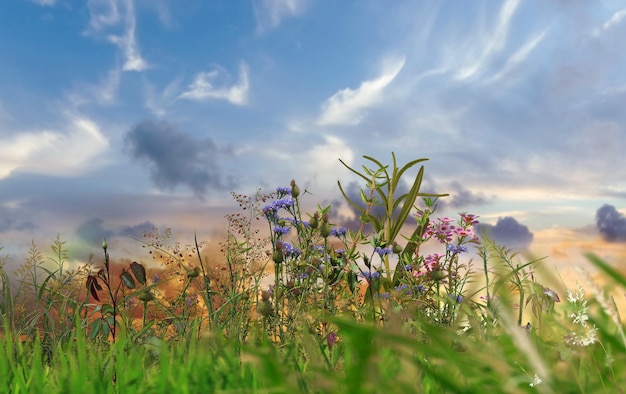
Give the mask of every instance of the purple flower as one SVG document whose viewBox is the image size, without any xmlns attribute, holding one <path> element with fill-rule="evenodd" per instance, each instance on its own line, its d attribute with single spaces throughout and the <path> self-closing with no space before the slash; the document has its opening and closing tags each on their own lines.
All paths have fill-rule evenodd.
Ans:
<svg viewBox="0 0 626 394">
<path fill-rule="evenodd" d="M 287 242 L 281 242 L 282 249 L 285 256 L 287 256 L 296 257 L 301 255 L 301 250 L 295 247 L 291 244 Z"/>
<path fill-rule="evenodd" d="M 378 278 L 380 277 L 380 273 L 376 271 L 371 272 L 367 271 L 365 271 L 360 273 L 360 275 L 368 281 L 372 279 Z"/>
<path fill-rule="evenodd" d="M 460 304 L 464 299 L 462 295 L 459 295 L 449 294 L 449 297 L 458 304 Z"/>
<path fill-rule="evenodd" d="M 411 272 L 413 269 L 414 268 L 410 265 L 408 264 L 404 266 L 404 267 L 407 272 Z"/>
<path fill-rule="evenodd" d="M 290 229 L 290 227 L 282 226 L 276 226 L 273 231 L 277 234 L 281 234 L 285 235 L 289 233 Z"/>
<path fill-rule="evenodd" d="M 333 236 L 335 236 L 339 238 L 344 237 L 347 233 L 347 229 L 344 227 L 338 227 L 340 228 L 335 228 L 331 229 L 330 235 Z"/>
<path fill-rule="evenodd" d="M 277 187 L 276 192 L 277 192 L 279 196 L 290 195 L 291 193 L 291 188 L 289 187 Z"/>
<path fill-rule="evenodd" d="M 387 248 L 375 247 L 374 252 L 378 254 L 382 257 L 385 255 L 387 255 L 392 254 L 392 250 L 391 248 Z"/>
</svg>

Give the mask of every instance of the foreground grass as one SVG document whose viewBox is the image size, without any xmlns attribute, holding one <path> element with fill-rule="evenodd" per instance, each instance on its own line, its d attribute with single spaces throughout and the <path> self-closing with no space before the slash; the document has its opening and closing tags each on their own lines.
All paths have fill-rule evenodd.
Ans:
<svg viewBox="0 0 626 394">
<path fill-rule="evenodd" d="M 386 166 L 372 158 L 365 158 L 376 165 L 361 172 L 345 166 L 367 183 L 357 202 L 349 198 L 339 183 L 341 193 L 360 216 L 360 228 L 350 230 L 332 223 L 331 206 L 319 207 L 311 214 L 301 213 L 301 192 L 295 182 L 268 195 L 233 195 L 245 214 L 230 214 L 226 241 L 221 247 L 226 261 L 221 265 L 201 255 L 202 244 L 196 241 L 190 246 L 169 243 L 170 232 L 149 234 L 141 241 L 162 268 L 150 273 L 141 262 L 116 263 L 109 255 L 108 242 L 103 242 L 104 261 L 68 270 L 66 244 L 57 238 L 51 247 L 53 254 L 46 259 L 33 243 L 27 260 L 16 274 L 17 282 L 13 287 L 0 259 L 0 330 L 0 393 L 204 393 L 208 392 L 311 393 L 525 393 L 621 393 L 626 385 L 626 338 L 617 308 L 609 293 L 591 281 L 585 290 L 577 284 L 564 284 L 556 290 L 543 285 L 537 267 L 541 260 L 526 261 L 473 232 L 478 216 L 461 212 L 458 219 L 434 217 L 437 197 L 419 192 L 424 170 L 421 166 L 408 192 L 402 195 L 400 178 L 423 158 L 398 167 L 393 155 L 393 166 Z M 590 261 L 624 294 L 626 279 L 603 261 L 589 254 Z M 251 225 L 262 218 L 268 222 L 270 235 L 264 237 Z M 435 244 L 441 253 L 424 253 L 422 246 Z M 477 268 L 471 260 L 470 247 L 482 261 Z M 412 214 L 415 224 L 403 235 Z"/>
</svg>

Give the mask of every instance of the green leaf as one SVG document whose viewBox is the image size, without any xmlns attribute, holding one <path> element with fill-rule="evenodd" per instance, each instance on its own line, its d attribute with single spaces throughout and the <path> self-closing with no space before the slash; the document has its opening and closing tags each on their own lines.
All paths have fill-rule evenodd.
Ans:
<svg viewBox="0 0 626 394">
<path fill-rule="evenodd" d="M 125 286 L 129 288 L 130 289 L 134 289 L 136 285 L 132 276 L 129 272 L 125 271 L 123 271 L 120 276 L 121 279 Z"/>
<path fill-rule="evenodd" d="M 140 284 L 145 285 L 146 283 L 146 271 L 143 265 L 137 262 L 132 262 L 134 263 L 131 263 L 130 267 L 135 277 Z"/>
</svg>

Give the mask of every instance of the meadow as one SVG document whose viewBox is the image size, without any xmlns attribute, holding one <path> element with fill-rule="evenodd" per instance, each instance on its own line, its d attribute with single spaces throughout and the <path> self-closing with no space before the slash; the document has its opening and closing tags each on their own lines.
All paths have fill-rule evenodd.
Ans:
<svg viewBox="0 0 626 394">
<path fill-rule="evenodd" d="M 4 393 L 301 393 L 620 393 L 626 391 L 626 338 L 613 295 L 626 292 L 626 278 L 592 253 L 586 257 L 603 278 L 602 287 L 589 275 L 587 284 L 564 283 L 542 271 L 543 259 L 528 259 L 473 231 L 480 218 L 464 211 L 454 218 L 437 216 L 437 204 L 447 196 L 421 193 L 425 158 L 398 165 L 394 154 L 390 165 L 364 155 L 365 165 L 357 169 L 341 163 L 362 181 L 359 200 L 351 199 L 340 182 L 337 190 L 360 216 L 345 228 L 331 206 L 318 205 L 312 212 L 301 212 L 310 195 L 294 181 L 268 193 L 232 194 L 240 210 L 227 216 L 228 224 L 220 255 L 203 251 L 204 244 L 196 239 L 185 245 L 171 241 L 171 232 L 155 230 L 136 242 L 144 245 L 149 263 L 123 262 L 103 239 L 102 248 L 87 265 L 69 268 L 67 243 L 57 237 L 45 254 L 34 243 L 24 264 L 16 273 L 0 270 L 0 313 L 2 320 L 0 347 L 0 391 Z"/>
</svg>

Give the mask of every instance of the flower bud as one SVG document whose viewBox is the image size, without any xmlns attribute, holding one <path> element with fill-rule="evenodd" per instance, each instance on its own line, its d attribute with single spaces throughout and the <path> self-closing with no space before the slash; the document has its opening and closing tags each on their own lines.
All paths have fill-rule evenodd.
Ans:
<svg viewBox="0 0 626 394">
<path fill-rule="evenodd" d="M 108 246 L 106 239 L 104 239 L 102 243 L 102 247 L 106 252 L 106 250 Z"/>
<path fill-rule="evenodd" d="M 271 304 L 269 300 L 264 300 L 266 301 L 261 301 L 257 306 L 257 310 L 262 316 L 267 317 L 271 315 L 272 313 L 272 308 Z"/>
<path fill-rule="evenodd" d="M 275 264 L 279 264 L 283 263 L 284 259 L 284 255 L 282 249 L 278 248 L 275 248 L 277 249 L 273 252 L 272 259 L 273 260 Z"/>
<path fill-rule="evenodd" d="M 154 295 L 149 291 L 146 291 L 142 292 L 138 295 L 137 296 L 138 299 L 144 302 L 148 302 L 154 300 Z"/>
<path fill-rule="evenodd" d="M 290 186 L 291 184 L 291 195 L 293 198 L 297 198 L 299 196 L 300 192 L 300 190 L 298 186 L 295 181 L 296 180 L 292 180 Z"/>
<path fill-rule="evenodd" d="M 324 221 L 321 226 L 320 231 L 320 235 L 321 233 L 322 237 L 327 238 L 330 234 L 331 233 L 331 229 L 330 224 L 326 221 Z"/>
<path fill-rule="evenodd" d="M 199 275 L 199 269 L 196 267 L 195 267 L 191 270 L 187 271 L 187 277 L 190 278 L 197 278 Z"/>
<path fill-rule="evenodd" d="M 432 279 L 436 281 L 440 281 L 444 279 L 445 275 L 443 271 L 441 270 L 433 270 L 431 273 L 431 275 Z"/>
<path fill-rule="evenodd" d="M 400 254 L 402 252 L 403 248 L 398 244 L 394 241 L 392 245 L 392 252 L 395 254 Z"/>
<path fill-rule="evenodd" d="M 310 227 L 314 229 L 318 227 L 318 224 L 319 214 L 316 212 L 313 216 L 309 221 Z"/>
</svg>

